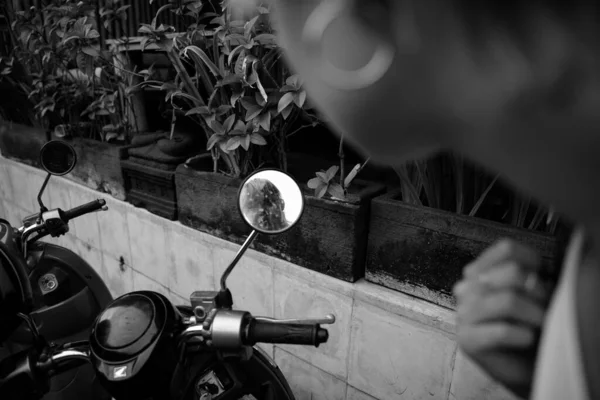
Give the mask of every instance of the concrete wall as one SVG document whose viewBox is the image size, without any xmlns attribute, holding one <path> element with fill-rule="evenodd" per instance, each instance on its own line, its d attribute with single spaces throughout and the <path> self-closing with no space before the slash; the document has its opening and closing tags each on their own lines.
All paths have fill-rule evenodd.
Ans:
<svg viewBox="0 0 600 400">
<path fill-rule="evenodd" d="M 351 400 L 431 399 L 452 400 L 512 399 L 503 389 L 491 382 L 458 351 L 454 338 L 454 313 L 426 302 L 362 281 L 350 284 L 250 250 L 232 274 L 229 280 L 236 308 L 247 310 L 254 315 L 274 316 L 279 318 L 320 317 L 333 312 L 338 320 L 330 329 L 330 342 L 318 348 L 283 346 L 263 346 L 274 358 L 286 375 L 298 399 Z M 44 199 L 48 207 L 67 209 L 99 197 L 107 199 L 109 211 L 88 215 L 72 222 L 70 233 L 59 239 L 50 239 L 78 253 L 92 265 L 105 280 L 115 296 L 134 290 L 149 289 L 164 293 L 176 303 L 186 303 L 188 295 L 194 290 L 215 288 L 221 273 L 238 249 L 236 245 L 158 217 L 65 179 L 53 177 L 50 181 Z M 21 218 L 36 211 L 36 196 L 45 174 L 33 168 L 0 158 L 0 214 L 14 224 L 19 224 Z"/>
</svg>

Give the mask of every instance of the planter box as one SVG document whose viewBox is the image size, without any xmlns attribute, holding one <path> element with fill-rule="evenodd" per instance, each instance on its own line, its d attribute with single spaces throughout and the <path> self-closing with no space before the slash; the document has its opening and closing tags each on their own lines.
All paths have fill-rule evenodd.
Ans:
<svg viewBox="0 0 600 400">
<path fill-rule="evenodd" d="M 41 147 L 47 142 L 49 138 L 43 129 L 14 123 L 7 121 L 2 121 L 0 124 L 0 152 L 4 157 L 16 160 L 40 168 L 39 157 Z"/>
<path fill-rule="evenodd" d="M 77 164 L 73 171 L 65 176 L 68 179 L 85 185 L 100 192 L 107 193 L 116 198 L 121 200 L 125 200 L 125 185 L 120 163 L 121 158 L 125 155 L 129 146 L 121 146 L 89 139 L 81 138 L 75 138 L 64 140 L 69 143 L 75 148 L 77 155 Z"/>
<path fill-rule="evenodd" d="M 349 195 L 349 202 L 336 201 L 323 198 L 319 199 L 312 195 L 313 191 L 302 185 L 305 194 L 306 206 L 304 213 L 298 225 L 283 235 L 277 236 L 259 236 L 259 248 L 268 253 L 296 264 L 349 282 L 354 282 L 364 277 L 371 201 L 375 196 L 379 195 L 385 191 L 385 186 L 363 181 L 355 180 L 353 185 L 356 189 L 355 193 Z"/>
<path fill-rule="evenodd" d="M 306 208 L 299 224 L 285 234 L 274 236 L 260 235 L 254 242 L 253 247 L 268 254 L 337 278 L 353 282 L 363 277 L 365 263 L 370 200 L 384 191 L 384 186 L 356 181 L 358 192 L 350 196 L 351 202 L 340 202 L 331 200 L 314 198 L 311 190 L 305 187 Z M 176 171 L 176 181 L 179 219 L 181 223 L 196 229 L 240 244 L 251 231 L 243 221 L 238 211 L 237 198 L 240 180 L 209 172 L 199 172 L 181 165 Z"/>
<path fill-rule="evenodd" d="M 553 266 L 559 250 L 558 239 L 554 236 L 518 228 L 473 217 L 461 215 L 426 207 L 413 206 L 398 200 L 401 196 L 399 190 L 376 198 L 372 202 L 366 266 L 366 280 L 422 298 L 447 307 L 455 308 L 455 300 L 451 293 L 452 286 L 461 278 L 463 268 L 489 246 L 499 239 L 508 237 L 537 249 L 548 264 Z"/>
<path fill-rule="evenodd" d="M 241 180 L 210 172 L 199 171 L 180 165 L 177 169 L 175 176 L 177 192 L 179 221 L 186 226 L 238 243 L 242 241 L 251 231 L 241 218 L 237 204 L 238 191 L 241 184 Z M 206 164 L 213 161 L 208 156 L 206 160 Z"/>
<path fill-rule="evenodd" d="M 165 133 L 138 135 L 132 146 L 128 148 L 126 153 L 121 161 L 121 166 L 125 184 L 126 200 L 137 207 L 143 207 L 153 213 L 170 220 L 177 220 L 177 198 L 175 186 L 175 171 L 180 164 L 184 163 L 187 158 L 196 151 L 197 146 L 191 136 L 177 135 L 173 140 L 165 139 Z"/>
</svg>

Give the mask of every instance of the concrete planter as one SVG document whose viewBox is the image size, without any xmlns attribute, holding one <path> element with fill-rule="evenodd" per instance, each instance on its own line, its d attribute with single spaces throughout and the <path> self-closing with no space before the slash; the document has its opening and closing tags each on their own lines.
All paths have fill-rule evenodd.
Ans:
<svg viewBox="0 0 600 400">
<path fill-rule="evenodd" d="M 171 220 L 177 220 L 177 198 L 175 184 L 175 172 L 178 166 L 197 151 L 198 146 L 197 139 L 192 135 L 175 133 L 173 139 L 169 139 L 166 133 L 154 133 L 135 136 L 133 146 L 128 148 L 121 162 L 125 184 L 126 200 L 137 207 L 142 207 L 155 214 Z"/>
<path fill-rule="evenodd" d="M 120 161 L 127 153 L 127 150 L 132 146 L 124 145 L 118 145 L 90 139 L 75 137 L 75 138 L 64 140 L 73 146 L 77 153 L 77 164 L 73 171 L 65 177 L 66 178 L 89 187 L 100 192 L 107 193 L 120 200 L 125 200 L 125 184 L 121 168 Z"/>
<path fill-rule="evenodd" d="M 41 148 L 49 139 L 48 135 L 43 129 L 14 123 L 9 121 L 2 121 L 0 124 L 0 152 L 4 157 L 16 160 L 36 167 L 40 167 L 39 160 L 39 156 Z"/>
<path fill-rule="evenodd" d="M 477 257 L 485 248 L 502 238 L 511 238 L 538 250 L 550 269 L 555 265 L 562 247 L 557 237 L 548 234 L 521 229 L 507 225 L 426 207 L 414 206 L 400 201 L 400 192 L 395 191 L 376 198 L 372 202 L 366 268 L 366 280 L 428 300 L 447 307 L 454 308 L 455 301 L 451 293 L 452 286 L 460 279 L 463 267 Z"/>
<path fill-rule="evenodd" d="M 302 218 L 296 227 L 284 234 L 275 236 L 260 235 L 252 246 L 263 252 L 299 265 L 346 281 L 353 282 L 363 277 L 365 262 L 370 203 L 371 198 L 382 193 L 385 187 L 364 182 L 356 182 L 357 192 L 350 195 L 348 203 L 326 199 L 318 199 L 312 196 L 312 191 L 304 186 L 306 207 Z M 190 169 L 179 165 L 176 174 L 179 222 L 193 228 L 240 244 L 251 231 L 240 217 L 237 204 L 237 193 L 242 180 L 229 178 L 224 175 Z M 211 160 L 209 156 L 204 160 L 206 171 L 210 170 Z"/>
</svg>

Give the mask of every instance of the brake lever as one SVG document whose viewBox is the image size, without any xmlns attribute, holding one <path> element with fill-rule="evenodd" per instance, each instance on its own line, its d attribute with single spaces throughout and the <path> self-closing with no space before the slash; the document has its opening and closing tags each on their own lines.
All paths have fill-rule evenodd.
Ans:
<svg viewBox="0 0 600 400">
<path fill-rule="evenodd" d="M 324 318 L 320 319 L 307 319 L 303 320 L 299 319 L 286 319 L 284 320 L 280 319 L 276 319 L 265 317 L 256 317 L 255 320 L 260 321 L 268 322 L 276 324 L 286 324 L 309 325 L 315 325 L 313 324 L 322 325 L 330 325 L 335 323 L 336 319 L 335 315 L 331 314 L 327 314 Z"/>
</svg>

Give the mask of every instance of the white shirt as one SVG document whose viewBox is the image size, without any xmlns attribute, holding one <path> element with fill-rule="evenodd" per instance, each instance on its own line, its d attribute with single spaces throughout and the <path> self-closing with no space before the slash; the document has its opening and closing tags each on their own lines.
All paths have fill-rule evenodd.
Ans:
<svg viewBox="0 0 600 400">
<path fill-rule="evenodd" d="M 591 400 L 585 379 L 581 348 L 578 331 L 576 304 L 576 286 L 578 269 L 582 261 L 584 235 L 582 231 L 578 231 L 573 237 L 569 245 L 564 262 L 564 267 L 543 328 L 533 384 L 532 400 Z"/>
</svg>

